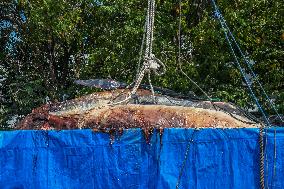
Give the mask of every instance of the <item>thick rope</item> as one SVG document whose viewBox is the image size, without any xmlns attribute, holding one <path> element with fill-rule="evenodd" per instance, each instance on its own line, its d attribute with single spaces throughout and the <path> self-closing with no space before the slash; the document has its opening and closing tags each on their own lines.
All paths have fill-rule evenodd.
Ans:
<svg viewBox="0 0 284 189">
<path fill-rule="evenodd" d="M 260 155 L 260 183 L 261 189 L 264 189 L 265 187 L 265 178 L 264 180 L 265 175 L 264 166 L 265 166 L 264 151 L 263 134 L 264 130 L 264 126 L 262 123 L 261 126 L 259 130 L 259 139 Z"/>
<path fill-rule="evenodd" d="M 133 89 L 131 91 L 125 99 L 118 102 L 113 102 L 107 105 L 116 105 L 126 102 L 131 99 L 133 95 L 135 95 L 143 79 L 145 74 L 145 69 L 146 71 L 145 67 L 143 68 L 142 68 L 140 73 L 139 73 L 138 77 L 135 82 Z"/>
<path fill-rule="evenodd" d="M 153 47 L 153 43 L 154 37 L 153 32 L 154 34 L 154 29 L 155 13 L 155 0 L 152 0 L 152 5 L 150 13 L 151 22 L 150 31 L 150 35 L 151 33 L 150 38 L 150 44 L 149 51 L 150 49 L 149 56 L 151 56 Z"/>
<path fill-rule="evenodd" d="M 264 170 L 263 170 L 265 177 L 266 178 L 262 181 L 260 182 L 263 182 L 267 185 L 266 186 L 265 188 L 269 189 L 268 185 L 268 179 L 269 175 L 268 171 L 269 169 L 268 159 L 267 152 L 268 140 L 267 129 L 268 128 L 264 127 L 265 141 L 264 146 L 263 144 L 264 150 L 264 162 L 265 160 L 264 166 Z M 266 180 L 267 182 L 265 182 Z"/>
<path fill-rule="evenodd" d="M 146 19 L 144 29 L 145 31 L 144 31 L 142 43 L 140 51 L 140 55 L 138 64 L 140 65 L 141 60 L 141 56 L 145 41 L 145 48 L 144 61 L 141 69 L 137 68 L 137 72 L 134 86 L 132 90 L 124 100 L 117 102 L 109 104 L 110 105 L 115 105 L 120 104 L 126 102 L 130 99 L 131 99 L 133 95 L 135 95 L 146 73 L 148 74 L 148 78 L 153 98 L 155 95 L 154 88 L 153 88 L 150 76 L 150 73 L 153 72 L 157 75 L 161 75 L 164 74 L 166 69 L 164 64 L 157 58 L 155 56 L 152 52 L 153 44 L 153 40 L 155 12 L 155 0 L 148 0 L 148 6 Z"/>
<path fill-rule="evenodd" d="M 149 55 L 150 49 L 149 50 L 150 44 L 150 34 L 151 36 L 150 32 L 151 22 L 150 18 L 151 14 L 152 2 L 152 0 L 148 0 L 148 6 L 146 20 L 146 44 L 145 55 Z"/>
</svg>

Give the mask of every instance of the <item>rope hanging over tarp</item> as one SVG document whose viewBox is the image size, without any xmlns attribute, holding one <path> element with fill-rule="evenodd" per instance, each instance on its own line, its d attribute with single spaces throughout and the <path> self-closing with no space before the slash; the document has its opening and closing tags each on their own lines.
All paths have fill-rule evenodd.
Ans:
<svg viewBox="0 0 284 189">
<path fill-rule="evenodd" d="M 211 0 L 214 9 L 214 13 L 215 17 L 219 20 L 225 35 L 226 41 L 228 42 L 231 52 L 233 55 L 236 63 L 247 85 L 251 95 L 256 104 L 260 111 L 264 119 L 266 126 L 270 127 L 272 126 L 269 119 L 266 114 L 258 99 L 254 93 L 253 89 L 246 76 L 245 73 L 247 70 L 241 66 L 238 58 L 233 46 L 234 45 L 244 61 L 248 68 L 249 72 L 252 76 L 254 80 L 260 88 L 263 95 L 271 108 L 276 114 L 277 118 L 283 123 L 284 123 L 283 119 L 278 112 L 278 111 L 272 101 L 267 94 L 264 88 L 260 82 L 257 76 L 254 72 L 247 57 L 245 56 L 240 47 L 236 41 L 232 33 L 219 9 L 219 8 L 214 0 Z M 267 160 L 266 146 L 267 144 L 267 135 L 266 138 L 266 142 L 264 145 L 263 138 L 263 132 L 267 133 L 265 130 L 265 125 L 261 124 L 262 126 L 260 129 L 260 138 L 259 142 L 260 148 L 260 188 L 269 188 L 265 186 L 265 179 L 265 172 L 264 163 L 265 159 Z M 273 165 L 274 169 L 273 174 L 273 182 L 275 181 L 276 167 L 276 130 L 274 127 L 274 158 Z M 268 163 L 266 160 L 267 166 L 268 171 Z M 265 150 L 264 148 L 265 145 Z"/>
<path fill-rule="evenodd" d="M 262 115 L 266 126 L 270 127 L 272 126 L 268 117 L 253 89 L 252 85 L 246 75 L 247 71 L 241 64 L 238 56 L 233 47 L 235 47 L 247 66 L 250 73 L 253 77 L 254 80 L 260 88 L 263 95 L 264 95 L 265 99 L 276 114 L 279 120 L 284 123 L 282 117 L 281 117 L 272 101 L 267 94 L 264 88 L 260 82 L 257 76 L 254 72 L 247 57 L 244 54 L 235 39 L 219 9 L 217 5 L 214 0 L 211 0 L 214 10 L 214 15 L 219 21 L 221 25 L 225 35 L 226 40 L 228 43 L 231 52 L 234 58 L 238 68 L 240 71 L 243 78 L 245 82 L 248 87 L 250 94 L 256 104 Z M 260 129 L 260 142 L 259 140 L 260 148 L 260 182 L 261 188 L 265 188 L 264 169 L 264 164 L 266 147 L 264 151 L 264 147 L 263 140 L 264 124 L 260 124 L 263 126 Z M 179 63 L 181 71 L 182 71 L 181 67 L 181 63 L 180 59 L 181 55 L 180 49 L 181 43 L 180 35 L 181 37 L 181 0 L 179 0 L 180 15 L 179 20 Z M 275 174 L 276 164 L 275 166 L 276 158 L 276 146 L 274 146 L 275 150 L 274 151 L 274 167 L 273 178 L 275 178 Z M 180 177 L 177 182 L 176 188 L 179 188 Z M 208 99 L 212 99 L 204 92 Z M 182 175 L 183 170 L 181 168 L 180 175 Z M 276 141 L 276 129 L 274 135 Z M 184 162 L 186 162 L 187 156 L 185 156 Z M 188 145 L 190 147 L 190 141 Z"/>
<path fill-rule="evenodd" d="M 231 52 L 234 58 L 238 68 L 239 69 L 244 80 L 247 85 L 252 98 L 255 102 L 261 113 L 267 126 L 270 127 L 271 125 L 269 120 L 267 117 L 265 112 L 258 99 L 254 93 L 254 92 L 251 85 L 246 77 L 244 68 L 242 67 L 234 50 L 233 47 L 232 43 L 230 39 L 231 35 L 230 29 L 227 26 L 226 22 L 221 13 L 217 5 L 214 0 L 212 0 L 212 4 L 214 9 L 214 14 L 215 16 L 219 21 L 223 30 L 226 40 L 228 43 Z M 264 125 L 262 124 L 261 123 L 262 127 L 261 126 L 259 134 L 260 156 L 260 187 L 263 189 L 265 188 L 265 177 L 264 179 L 265 171 L 264 164 L 265 158 L 265 152 L 263 140 Z"/>
</svg>

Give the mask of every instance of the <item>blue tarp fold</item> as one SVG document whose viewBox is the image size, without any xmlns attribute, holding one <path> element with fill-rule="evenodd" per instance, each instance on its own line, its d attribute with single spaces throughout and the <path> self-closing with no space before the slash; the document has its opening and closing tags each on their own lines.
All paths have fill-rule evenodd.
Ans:
<svg viewBox="0 0 284 189">
<path fill-rule="evenodd" d="M 247 189 L 260 188 L 260 182 L 259 129 L 177 129 L 165 129 L 162 137 L 155 131 L 149 144 L 145 141 L 142 131 L 138 129 L 125 130 L 122 136 L 117 136 L 112 145 L 108 134 L 91 132 L 91 130 L 35 131 L 0 131 L 0 188 L 11 189 L 18 188 L 38 189 L 42 188 L 61 189 L 97 188 L 110 189 L 124 188 L 133 189 L 157 188 L 161 189 L 176 188 L 177 182 L 181 188 L 195 188 L 199 189 L 210 188 L 238 188 Z M 268 130 L 264 142 L 267 142 L 266 147 L 265 175 L 266 185 L 270 188 L 284 188 L 284 128 L 276 128 L 276 139 L 272 128 Z"/>
</svg>

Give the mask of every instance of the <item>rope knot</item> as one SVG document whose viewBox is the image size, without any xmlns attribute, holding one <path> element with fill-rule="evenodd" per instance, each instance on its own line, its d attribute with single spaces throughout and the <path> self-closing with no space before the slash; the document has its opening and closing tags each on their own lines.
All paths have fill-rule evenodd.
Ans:
<svg viewBox="0 0 284 189">
<path fill-rule="evenodd" d="M 144 65 L 146 69 L 146 71 L 151 72 L 149 71 L 153 71 L 156 75 L 163 75 L 165 72 L 165 67 L 164 63 L 157 58 L 156 58 L 154 54 L 149 55 L 151 56 L 145 56 L 144 59 Z"/>
</svg>

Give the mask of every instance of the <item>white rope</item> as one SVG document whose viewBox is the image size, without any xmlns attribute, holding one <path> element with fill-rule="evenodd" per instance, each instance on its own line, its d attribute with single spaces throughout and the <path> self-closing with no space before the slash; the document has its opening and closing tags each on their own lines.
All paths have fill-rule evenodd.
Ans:
<svg viewBox="0 0 284 189">
<path fill-rule="evenodd" d="M 151 76 L 149 71 L 148 74 L 148 79 L 150 87 L 150 89 L 152 93 L 153 99 L 155 97 L 155 93 L 151 80 Z"/>
<path fill-rule="evenodd" d="M 149 51 L 150 55 L 149 53 L 150 57 L 152 54 L 153 42 L 154 38 L 153 40 L 154 27 L 155 13 L 155 0 L 152 0 L 152 5 L 150 13 L 151 22 L 150 31 L 150 35 L 151 33 L 150 38 L 150 48 L 149 46 L 150 52 Z"/>
<path fill-rule="evenodd" d="M 150 51 L 149 46 L 150 48 L 150 34 L 151 36 L 150 32 L 151 22 L 150 18 L 151 16 L 152 0 L 148 0 L 148 6 L 146 20 L 146 44 L 145 55 L 148 55 Z"/>
<path fill-rule="evenodd" d="M 140 51 L 140 55 L 138 64 L 140 67 L 141 57 L 140 59 L 144 46 L 144 41 L 145 43 L 145 51 L 143 64 L 141 68 L 141 69 L 138 67 L 134 86 L 132 90 L 124 100 L 115 103 L 111 103 L 111 105 L 115 105 L 120 104 L 126 102 L 130 99 L 131 99 L 133 95 L 135 95 L 146 73 L 148 74 L 148 79 L 153 97 L 155 96 L 154 88 L 153 88 L 151 80 L 151 72 L 153 72 L 157 75 L 159 76 L 165 73 L 166 68 L 162 61 L 155 57 L 156 56 L 152 53 L 153 47 L 154 35 L 154 31 L 155 9 L 155 0 L 148 0 L 148 5 L 147 14 L 145 22 L 143 38 Z M 146 39 L 145 37 L 146 34 Z"/>
</svg>

